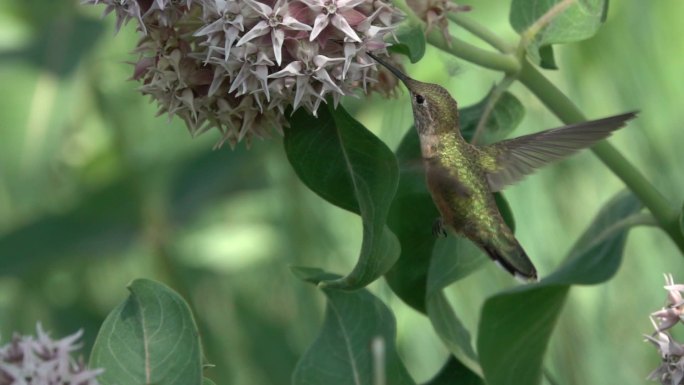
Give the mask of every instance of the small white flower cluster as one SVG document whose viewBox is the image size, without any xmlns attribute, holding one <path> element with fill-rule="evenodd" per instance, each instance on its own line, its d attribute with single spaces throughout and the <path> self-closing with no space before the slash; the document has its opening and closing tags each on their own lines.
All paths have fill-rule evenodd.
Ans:
<svg viewBox="0 0 684 385">
<path fill-rule="evenodd" d="M 401 13 L 386 0 L 84 0 L 85 4 L 105 4 L 105 14 L 113 12 L 117 19 L 117 29 L 130 20 L 135 20 L 142 35 L 136 50 L 140 56 L 135 66 L 133 78 L 142 84 L 141 93 L 151 95 L 159 104 L 160 113 L 181 116 L 194 136 L 216 126 L 222 133 L 220 144 L 227 142 L 232 146 L 244 139 L 269 136 L 269 127 L 281 133 L 285 123 L 284 112 L 287 107 L 303 107 L 315 115 L 320 103 L 331 97 L 336 106 L 341 97 L 361 88 L 366 91 L 376 85 L 374 62 L 364 53 L 368 51 L 386 52 L 385 36 L 392 34 L 401 18 Z"/>
<path fill-rule="evenodd" d="M 10 342 L 0 348 L 0 385 L 98 385 L 96 378 L 103 370 L 88 370 L 82 361 L 75 361 L 69 354 L 81 347 L 76 343 L 81 336 L 81 331 L 60 340 L 53 340 L 42 329 L 41 325 L 37 324 L 37 337 L 15 335 Z"/>
<path fill-rule="evenodd" d="M 668 291 L 667 302 L 665 307 L 651 314 L 650 319 L 656 331 L 651 335 L 645 335 L 646 340 L 651 342 L 657 347 L 660 352 L 662 360 L 662 364 L 647 377 L 650 380 L 659 381 L 664 385 L 679 385 L 684 384 L 684 345 L 674 340 L 668 330 L 680 322 L 684 322 L 684 300 L 681 293 L 684 292 L 684 285 L 680 284 L 675 284 L 671 274 L 666 274 L 665 279 L 666 285 L 663 287 Z"/>
</svg>

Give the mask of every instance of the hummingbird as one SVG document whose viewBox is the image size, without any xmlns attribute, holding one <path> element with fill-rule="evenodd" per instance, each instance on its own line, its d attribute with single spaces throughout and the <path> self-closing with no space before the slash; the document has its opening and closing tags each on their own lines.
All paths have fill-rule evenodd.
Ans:
<svg viewBox="0 0 684 385">
<path fill-rule="evenodd" d="M 433 201 L 440 214 L 433 226 L 433 233 L 446 237 L 446 229 L 468 238 L 488 255 L 494 261 L 511 274 L 526 281 L 537 281 L 537 271 L 530 259 L 505 222 L 495 202 L 493 194 L 514 183 L 543 166 L 566 157 L 607 137 L 637 115 L 635 111 L 600 119 L 564 126 L 482 146 L 470 144 L 461 136 L 457 101 L 441 86 L 412 79 L 387 62 L 368 52 L 370 57 L 385 67 L 404 83 L 410 94 L 416 130 L 419 137 L 423 164 L 427 186 Z"/>
</svg>

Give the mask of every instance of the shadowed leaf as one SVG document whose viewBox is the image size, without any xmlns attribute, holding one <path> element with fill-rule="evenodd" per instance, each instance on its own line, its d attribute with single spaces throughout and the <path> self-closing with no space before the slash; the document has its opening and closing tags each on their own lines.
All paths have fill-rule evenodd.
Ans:
<svg viewBox="0 0 684 385">
<path fill-rule="evenodd" d="M 344 277 L 323 284 L 340 289 L 358 289 L 368 284 L 384 274 L 396 261 L 400 252 L 398 240 L 385 224 L 390 206 L 397 187 L 398 173 L 396 159 L 390 150 L 361 124 L 355 120 L 340 106 L 336 110 L 329 106 L 318 111 L 320 117 L 316 118 L 299 109 L 290 120 L 290 128 L 286 129 L 284 144 L 288 159 L 300 179 L 312 190 L 331 203 L 361 216 L 363 227 L 363 239 L 359 259 L 352 272 Z"/>
<path fill-rule="evenodd" d="M 495 105 L 484 128 L 484 141 L 481 143 L 492 143 L 503 139 L 509 135 L 520 123 L 524 117 L 525 111 L 524 107 L 520 101 L 512 94 L 508 92 L 504 92 Z M 461 130 L 462 135 L 467 141 L 471 141 L 481 117 L 491 96 L 491 91 L 479 102 L 473 105 L 460 109 L 459 111 Z"/>
<path fill-rule="evenodd" d="M 424 56 L 426 45 L 425 35 L 423 30 L 420 25 L 414 24 L 405 24 L 396 31 L 396 34 L 398 42 L 388 48 L 389 52 L 394 52 L 402 54 L 408 57 L 412 63 L 416 63 Z"/>
<path fill-rule="evenodd" d="M 320 384 L 333 385 L 373 385 L 378 384 L 407 385 L 415 384 L 397 354 L 395 346 L 396 330 L 395 319 L 389 308 L 381 301 L 364 289 L 351 292 L 323 289 L 327 302 L 324 322 L 319 335 L 300 360 L 293 374 L 292 385 Z M 333 276 L 318 269 L 304 268 L 292 268 L 295 275 L 308 282 L 316 284 L 330 280 Z"/>
</svg>

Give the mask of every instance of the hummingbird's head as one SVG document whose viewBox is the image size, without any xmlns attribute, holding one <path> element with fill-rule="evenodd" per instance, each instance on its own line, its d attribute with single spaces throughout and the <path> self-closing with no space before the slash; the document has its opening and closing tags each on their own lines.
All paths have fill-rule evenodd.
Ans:
<svg viewBox="0 0 684 385">
<path fill-rule="evenodd" d="M 457 104 L 446 89 L 441 86 L 436 84 L 420 82 L 409 77 L 387 62 L 368 52 L 369 56 L 385 67 L 404 83 L 410 93 L 413 113 L 417 130 L 419 134 L 424 135 L 439 134 L 443 131 L 453 131 L 458 125 L 458 111 Z"/>
</svg>

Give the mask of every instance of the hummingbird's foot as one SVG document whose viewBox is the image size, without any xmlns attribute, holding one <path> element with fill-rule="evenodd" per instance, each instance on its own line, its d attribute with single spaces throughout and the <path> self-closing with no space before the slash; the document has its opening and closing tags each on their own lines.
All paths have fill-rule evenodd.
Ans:
<svg viewBox="0 0 684 385">
<path fill-rule="evenodd" d="M 443 219 L 440 217 L 435 219 L 433 223 L 432 230 L 432 234 L 437 237 L 445 237 L 448 235 L 444 226 Z"/>
</svg>

